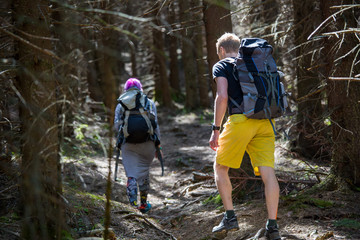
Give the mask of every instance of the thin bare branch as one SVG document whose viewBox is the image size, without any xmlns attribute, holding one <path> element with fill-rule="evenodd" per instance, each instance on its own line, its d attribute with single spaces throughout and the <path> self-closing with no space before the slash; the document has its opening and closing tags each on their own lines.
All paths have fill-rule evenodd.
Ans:
<svg viewBox="0 0 360 240">
<path fill-rule="evenodd" d="M 357 45 L 347 53 L 340 57 L 335 60 L 334 62 L 336 62 L 344 58 L 356 50 L 356 48 L 360 47 L 360 44 Z"/>
<path fill-rule="evenodd" d="M 343 12 L 352 8 L 354 7 L 352 6 L 348 7 L 347 7 L 338 11 L 331 15 L 320 24 L 308 37 L 307 40 L 308 38 L 308 40 L 312 38 L 314 34 L 320 30 L 318 29 L 321 29 L 323 25 L 329 21 L 330 19 L 334 19 L 336 15 L 337 15 Z"/>
<path fill-rule="evenodd" d="M 305 99 L 310 97 L 323 91 L 327 88 L 323 87 L 321 87 L 321 88 L 306 95 L 296 99 L 297 104 L 298 103 L 304 100 Z"/>
<path fill-rule="evenodd" d="M 338 8 L 343 8 L 347 7 L 351 8 L 360 7 L 360 4 L 352 4 L 348 5 L 343 5 L 333 6 L 329 8 L 335 8 L 333 9 Z"/>
<path fill-rule="evenodd" d="M 31 47 L 40 52 L 53 58 L 57 60 L 74 68 L 76 68 L 78 67 L 64 60 L 51 51 L 47 49 L 42 48 L 34 44 L 19 36 L 5 29 L 0 27 L 0 31 L 21 42 Z"/>
<path fill-rule="evenodd" d="M 330 77 L 327 79 L 331 80 L 338 81 L 360 81 L 360 78 L 358 77 Z"/>
<path fill-rule="evenodd" d="M 129 21 L 133 21 L 151 24 L 151 22 L 152 22 L 150 18 L 145 18 L 133 16 L 117 11 L 112 11 L 100 9 L 92 8 L 81 8 L 75 7 L 69 4 L 64 3 L 60 1 L 54 0 L 50 0 L 50 1 L 58 4 L 63 7 L 76 11 L 81 12 L 85 12 L 94 13 L 111 15 L 119 17 L 125 19 Z"/>
<path fill-rule="evenodd" d="M 329 35 L 334 35 L 346 33 L 360 33 L 360 29 L 354 28 L 349 28 L 349 29 L 337 31 L 335 32 L 323 33 L 322 35 L 326 36 Z"/>
</svg>

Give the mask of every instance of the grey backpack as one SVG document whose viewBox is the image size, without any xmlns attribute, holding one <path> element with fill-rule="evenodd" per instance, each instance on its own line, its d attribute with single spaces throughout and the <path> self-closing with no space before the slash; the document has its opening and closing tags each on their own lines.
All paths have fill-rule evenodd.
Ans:
<svg viewBox="0 0 360 240">
<path fill-rule="evenodd" d="M 230 99 L 248 118 L 259 119 L 271 119 L 283 116 L 288 105 L 286 94 L 283 83 L 281 81 L 282 73 L 278 71 L 275 61 L 272 55 L 273 49 L 271 45 L 266 40 L 258 38 L 243 38 L 241 42 L 238 55 L 235 59 L 236 66 L 235 77 L 239 82 L 243 93 L 243 100 L 240 105 L 230 97 Z"/>
<path fill-rule="evenodd" d="M 150 140 L 155 141 L 155 133 L 154 131 L 157 127 L 157 123 L 155 120 L 155 116 L 153 113 L 152 105 L 149 101 L 146 95 L 141 91 L 136 88 L 131 88 L 121 95 L 118 99 L 118 103 L 120 103 L 124 109 L 124 113 L 122 117 L 123 123 L 120 129 L 119 137 L 124 138 L 125 142 L 132 143 L 142 143 Z"/>
</svg>

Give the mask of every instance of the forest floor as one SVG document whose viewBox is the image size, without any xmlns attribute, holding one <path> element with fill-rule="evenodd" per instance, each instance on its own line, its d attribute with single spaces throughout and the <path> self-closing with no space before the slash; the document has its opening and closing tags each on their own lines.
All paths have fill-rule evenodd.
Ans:
<svg viewBox="0 0 360 240">
<path fill-rule="evenodd" d="M 118 181 L 112 181 L 111 206 L 111 233 L 114 239 L 179 239 L 186 240 L 225 239 L 229 240 L 264 239 L 263 230 L 267 216 L 262 182 L 253 176 L 245 175 L 239 170 L 231 172 L 234 189 L 234 202 L 240 230 L 223 234 L 211 234 L 212 228 L 220 222 L 224 210 L 214 182 L 212 166 L 215 153 L 208 144 L 212 114 L 209 110 L 190 113 L 173 114 L 160 108 L 159 118 L 165 164 L 165 173 L 162 177 L 159 160 L 154 160 L 151 169 L 151 189 L 148 199 L 153 207 L 149 213 L 143 214 L 129 206 L 126 195 L 126 179 L 122 165 L 119 164 Z M 280 181 L 281 197 L 279 205 L 278 222 L 283 239 L 309 239 L 314 240 L 337 239 L 360 239 L 360 192 L 320 191 L 309 194 L 302 194 L 303 190 L 309 189 L 316 181 L 329 171 L 328 164 L 313 163 L 299 159 L 288 151 L 286 141 L 278 139 L 276 150 L 276 172 Z M 87 149 L 83 140 L 83 156 L 65 156 L 63 172 L 66 223 L 69 228 L 64 239 L 76 239 L 90 237 L 100 237 L 104 223 L 107 179 L 109 170 L 109 160 L 99 153 L 103 149 L 99 146 Z M 18 239 L 20 219 L 16 215 L 17 209 L 10 210 L 1 217 L 0 239 Z M 93 130 L 89 127 L 84 133 L 85 139 L 90 141 Z M 111 159 L 111 169 L 114 170 L 114 159 Z M 8 201 L 7 207 L 16 207 Z M 80 148 L 74 145 L 74 149 Z"/>
</svg>

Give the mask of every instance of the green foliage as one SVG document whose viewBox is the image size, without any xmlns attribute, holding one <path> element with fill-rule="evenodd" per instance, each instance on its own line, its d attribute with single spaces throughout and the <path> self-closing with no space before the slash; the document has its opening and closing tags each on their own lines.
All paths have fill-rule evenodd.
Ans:
<svg viewBox="0 0 360 240">
<path fill-rule="evenodd" d="M 324 124 L 328 126 L 332 125 L 331 124 L 331 120 L 328 118 L 327 117 L 324 121 Z"/>
<path fill-rule="evenodd" d="M 320 199 L 309 199 L 309 203 L 314 205 L 320 208 L 330 208 L 334 206 L 334 202 L 330 201 L 328 201 Z"/>
<path fill-rule="evenodd" d="M 176 102 L 179 103 L 184 103 L 185 101 L 185 94 L 180 92 L 177 92 L 172 90 L 171 93 L 171 99 Z"/>
<path fill-rule="evenodd" d="M 203 110 L 199 115 L 199 122 L 202 124 L 207 123 L 211 123 L 213 121 L 214 115 L 213 111 L 207 110 Z"/>
<path fill-rule="evenodd" d="M 339 227 L 343 227 L 347 228 L 356 229 L 360 230 L 360 222 L 356 220 L 347 218 L 342 219 L 338 220 L 334 223 L 334 226 Z"/>
<path fill-rule="evenodd" d="M 85 138 L 84 133 L 88 127 L 88 125 L 86 124 L 82 124 L 78 125 L 74 130 L 75 136 L 75 138 L 79 140 L 83 140 Z"/>
<path fill-rule="evenodd" d="M 206 205 L 211 204 L 217 206 L 223 205 L 222 204 L 222 200 L 220 195 L 218 194 L 215 196 L 211 196 L 203 201 L 203 204 Z"/>
<path fill-rule="evenodd" d="M 7 224 L 15 222 L 19 220 L 20 220 L 20 218 L 18 214 L 14 212 L 9 215 L 11 216 L 1 216 L 0 219 L 0 223 L 5 223 Z"/>
<path fill-rule="evenodd" d="M 74 240 L 74 239 L 69 232 L 68 232 L 64 230 L 62 230 L 62 235 L 61 240 Z"/>
<path fill-rule="evenodd" d="M 335 203 L 331 201 L 315 198 L 313 198 L 307 195 L 290 195 L 285 197 L 281 197 L 281 199 L 285 201 L 285 205 L 289 206 L 288 207 L 288 210 L 295 212 L 299 211 L 298 210 L 307 208 L 310 206 L 314 206 L 319 208 L 322 209 L 330 208 L 335 206 Z"/>
</svg>

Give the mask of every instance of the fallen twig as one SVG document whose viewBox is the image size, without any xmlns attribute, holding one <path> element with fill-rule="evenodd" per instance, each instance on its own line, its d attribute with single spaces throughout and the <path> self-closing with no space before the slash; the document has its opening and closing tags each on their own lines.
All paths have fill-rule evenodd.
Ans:
<svg viewBox="0 0 360 240">
<path fill-rule="evenodd" d="M 317 181 L 307 180 L 292 180 L 278 179 L 279 182 L 290 183 L 295 183 L 310 184 L 314 184 L 318 183 Z M 261 178 L 251 177 L 230 177 L 230 179 L 237 179 L 254 180 L 259 180 L 263 181 L 262 180 Z"/>
<path fill-rule="evenodd" d="M 171 237 L 171 239 L 177 240 L 176 239 L 172 234 L 171 234 L 161 229 L 152 223 L 143 215 L 142 214 L 130 213 L 130 214 L 123 216 L 122 219 L 128 218 L 131 217 L 139 217 L 141 218 L 147 223 L 159 231 L 160 231 L 167 235 Z"/>
<path fill-rule="evenodd" d="M 258 231 L 255 235 L 256 236 L 246 239 L 249 240 L 258 240 L 260 237 L 264 236 L 265 230 L 265 228 L 262 228 L 259 230 Z"/>
<path fill-rule="evenodd" d="M 201 196 L 196 199 L 192 201 L 189 201 L 183 204 L 184 205 L 179 208 L 183 208 L 190 205 L 200 201 L 206 198 L 207 197 Z"/>
<path fill-rule="evenodd" d="M 319 182 L 312 180 L 294 180 L 290 179 L 288 180 L 282 179 L 278 179 L 279 182 L 290 183 L 294 183 L 311 184 L 316 184 Z M 230 179 L 248 180 L 262 181 L 263 180 L 259 177 L 230 177 Z M 181 192 L 183 192 L 188 189 L 186 188 Z M 212 175 L 211 178 L 214 178 Z"/>
<path fill-rule="evenodd" d="M 189 191 L 191 191 L 199 187 L 204 183 L 201 182 L 199 183 L 193 184 L 184 188 L 180 193 L 180 197 L 181 196 L 185 194 Z M 213 178 L 213 176 L 208 176 L 211 178 Z"/>
</svg>

